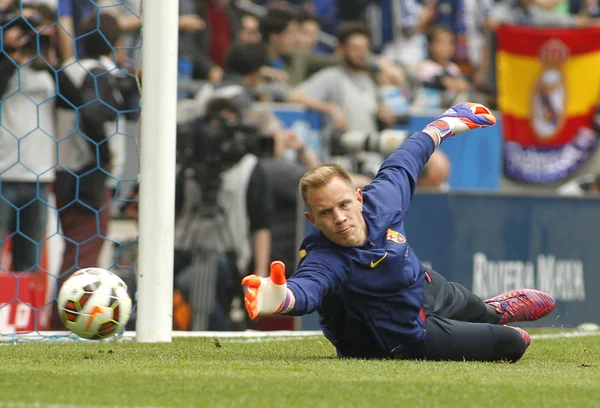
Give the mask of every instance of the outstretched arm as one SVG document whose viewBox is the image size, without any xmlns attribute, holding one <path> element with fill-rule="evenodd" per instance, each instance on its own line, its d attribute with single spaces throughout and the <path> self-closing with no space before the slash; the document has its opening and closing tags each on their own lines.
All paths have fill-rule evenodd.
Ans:
<svg viewBox="0 0 600 408">
<path fill-rule="evenodd" d="M 365 205 L 376 206 L 378 214 L 395 213 L 399 211 L 403 214 L 406 212 L 415 189 L 418 176 L 437 146 L 448 138 L 475 128 L 482 128 L 496 124 L 496 120 L 490 110 L 481 104 L 471 103 L 461 103 L 448 110 L 434 121 L 425 127 L 423 131 L 413 135 L 400 145 L 388 158 L 381 167 L 374 181 L 364 189 L 365 197 Z"/>
<path fill-rule="evenodd" d="M 314 312 L 328 296 L 339 291 L 343 280 L 343 268 L 335 268 L 328 266 L 333 260 L 327 262 L 322 258 L 317 257 L 318 261 L 311 260 L 303 261 L 291 280 L 287 281 L 285 275 L 285 265 L 279 261 L 274 261 L 271 265 L 269 278 L 262 278 L 256 275 L 251 275 L 244 278 L 242 284 L 246 286 L 245 299 L 245 306 L 249 316 L 253 319 L 259 315 L 278 314 L 287 314 L 299 316 Z"/>
<path fill-rule="evenodd" d="M 299 264 L 298 268 L 288 283 L 288 287 L 294 295 L 294 306 L 287 311 L 288 314 L 298 316 L 309 314 L 317 310 L 321 306 L 323 301 L 331 295 L 339 293 L 346 276 L 344 266 L 340 264 L 336 258 L 330 256 L 323 250 L 316 250 L 305 257 Z"/>
</svg>

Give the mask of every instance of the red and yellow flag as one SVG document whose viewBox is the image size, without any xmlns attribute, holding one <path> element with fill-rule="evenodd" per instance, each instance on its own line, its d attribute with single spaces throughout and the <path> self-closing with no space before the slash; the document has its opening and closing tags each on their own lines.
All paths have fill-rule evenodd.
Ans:
<svg viewBox="0 0 600 408">
<path fill-rule="evenodd" d="M 600 28 L 576 29 L 546 29 L 511 26 L 501 26 L 498 31 L 497 71 L 499 107 L 502 114 L 505 145 L 505 176 L 525 182 L 549 182 L 562 179 L 578 167 L 590 154 L 597 144 L 597 137 L 591 129 L 594 115 L 600 98 Z"/>
</svg>

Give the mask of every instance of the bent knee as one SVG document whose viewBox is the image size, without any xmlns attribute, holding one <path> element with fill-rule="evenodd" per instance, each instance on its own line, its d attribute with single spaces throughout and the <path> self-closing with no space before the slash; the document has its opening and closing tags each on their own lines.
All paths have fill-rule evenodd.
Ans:
<svg viewBox="0 0 600 408">
<path fill-rule="evenodd" d="M 523 356 L 528 346 L 528 344 L 518 331 L 506 326 L 496 326 L 494 332 L 497 360 L 501 360 L 511 362 L 516 362 Z"/>
</svg>

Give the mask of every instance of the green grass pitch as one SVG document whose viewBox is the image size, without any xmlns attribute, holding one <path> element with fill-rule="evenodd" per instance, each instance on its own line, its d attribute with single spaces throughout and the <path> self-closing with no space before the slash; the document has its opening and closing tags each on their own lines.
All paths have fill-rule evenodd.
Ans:
<svg viewBox="0 0 600 408">
<path fill-rule="evenodd" d="M 23 343 L 0 346 L 0 407 L 28 408 L 133 407 L 456 407 L 600 407 L 600 336 L 534 339 L 524 358 L 515 364 L 501 363 L 374 361 L 337 359 L 333 348 L 323 337 L 264 341 L 236 339 L 176 338 L 170 344 L 108 343 Z"/>
</svg>

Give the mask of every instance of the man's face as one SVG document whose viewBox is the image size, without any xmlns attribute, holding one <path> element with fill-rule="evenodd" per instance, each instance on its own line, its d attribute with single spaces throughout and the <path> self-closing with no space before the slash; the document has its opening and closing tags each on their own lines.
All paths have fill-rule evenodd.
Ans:
<svg viewBox="0 0 600 408">
<path fill-rule="evenodd" d="M 300 25 L 299 34 L 299 44 L 305 51 L 310 52 L 314 50 L 318 43 L 318 37 L 320 29 L 319 24 L 315 21 L 309 20 L 304 22 Z"/>
<path fill-rule="evenodd" d="M 430 55 L 433 60 L 444 64 L 451 60 L 455 53 L 455 46 L 454 37 L 451 33 L 444 31 L 439 31 L 432 40 L 429 49 Z"/>
<path fill-rule="evenodd" d="M 368 66 L 370 51 L 370 43 L 368 38 L 361 34 L 354 34 L 348 38 L 345 44 L 341 46 L 342 57 L 345 62 L 351 69 L 366 70 Z"/>
<path fill-rule="evenodd" d="M 240 41 L 244 43 L 259 43 L 261 40 L 261 35 L 260 30 L 259 23 L 258 19 L 252 16 L 244 16 L 241 20 L 241 25 L 240 30 L 238 34 Z"/>
<path fill-rule="evenodd" d="M 306 200 L 310 211 L 305 214 L 306 218 L 315 226 L 331 241 L 341 246 L 349 247 L 362 245 L 365 241 L 367 236 L 366 225 L 362 213 L 363 196 L 360 189 L 355 189 L 340 178 L 336 177 L 322 187 L 308 190 Z"/>
<path fill-rule="evenodd" d="M 58 64 L 56 57 L 54 46 L 54 39 L 56 35 L 56 28 L 48 21 L 43 21 L 33 29 L 29 28 L 24 29 L 19 27 L 12 28 L 21 32 L 20 42 L 28 39 L 15 50 L 11 55 L 19 64 L 27 64 L 32 68 L 38 70 L 43 70 L 47 69 L 49 64 L 54 66 Z M 41 16 L 34 10 L 24 7 L 21 11 L 22 15 L 29 19 L 31 24 L 36 20 L 41 20 Z M 36 37 L 36 32 L 39 33 Z"/>
<path fill-rule="evenodd" d="M 297 21 L 290 21 L 290 22 L 284 31 L 279 34 L 272 36 L 272 38 L 275 37 L 271 45 L 273 45 L 277 54 L 280 56 L 286 56 L 290 55 L 297 44 L 298 31 L 299 29 Z"/>
</svg>

